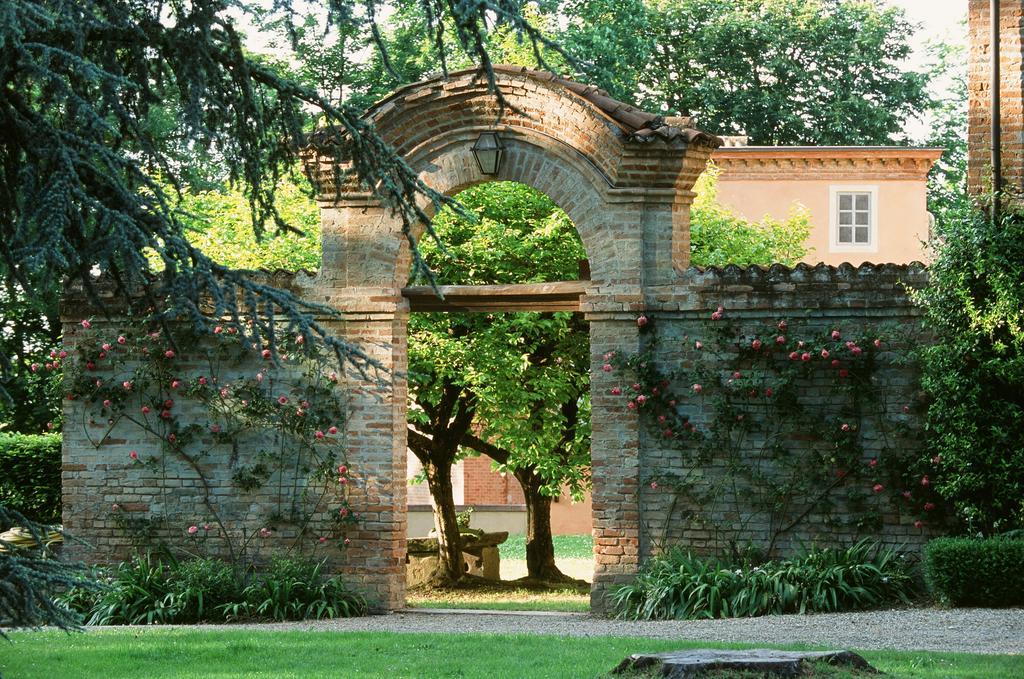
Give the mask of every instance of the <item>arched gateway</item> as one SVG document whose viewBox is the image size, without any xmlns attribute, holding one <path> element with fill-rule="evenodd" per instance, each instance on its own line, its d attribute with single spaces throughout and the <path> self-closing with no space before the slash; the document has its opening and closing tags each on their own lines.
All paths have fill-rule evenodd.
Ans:
<svg viewBox="0 0 1024 679">
<path fill-rule="evenodd" d="M 595 569 L 592 599 L 595 609 L 603 609 L 603 591 L 637 570 L 640 548 L 640 512 L 638 501 L 639 432 L 635 414 L 622 408 L 609 393 L 612 379 L 599 369 L 608 348 L 639 349 L 636 319 L 657 287 L 670 285 L 689 263 L 689 210 L 693 185 L 720 139 L 689 127 L 689 118 L 658 117 L 615 101 L 604 92 L 545 72 L 501 66 L 495 68 L 496 81 L 508 104 L 499 121 L 497 100 L 477 71 L 458 72 L 402 87 L 367 113 L 378 130 L 430 187 L 449 195 L 480 182 L 506 180 L 520 182 L 542 190 L 570 215 L 589 256 L 591 279 L 583 283 L 578 305 L 590 322 L 592 361 L 592 438 Z M 335 192 L 334 161 L 328 149 L 308 148 L 306 162 L 318 186 L 323 228 L 323 265 L 315 287 L 319 298 L 346 313 L 337 330 L 349 340 L 366 345 L 373 356 L 391 370 L 387 384 L 354 383 L 348 431 L 349 454 L 365 475 L 361 533 L 348 554 L 348 570 L 359 577 L 377 608 L 392 609 L 404 606 L 406 518 L 406 335 L 411 293 L 402 294 L 410 269 L 410 254 L 398 217 L 366 191 Z M 482 132 L 497 132 L 505 150 L 496 174 L 483 175 L 471 149 Z"/>
</svg>

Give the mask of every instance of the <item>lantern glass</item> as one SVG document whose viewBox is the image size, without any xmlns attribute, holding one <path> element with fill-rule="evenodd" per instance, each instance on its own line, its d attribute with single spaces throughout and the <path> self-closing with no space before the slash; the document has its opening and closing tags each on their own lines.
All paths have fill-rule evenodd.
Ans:
<svg viewBox="0 0 1024 679">
<path fill-rule="evenodd" d="M 473 153 L 482 173 L 486 175 L 493 175 L 498 173 L 504 149 L 498 134 L 494 132 L 482 132 L 472 148 Z"/>
</svg>

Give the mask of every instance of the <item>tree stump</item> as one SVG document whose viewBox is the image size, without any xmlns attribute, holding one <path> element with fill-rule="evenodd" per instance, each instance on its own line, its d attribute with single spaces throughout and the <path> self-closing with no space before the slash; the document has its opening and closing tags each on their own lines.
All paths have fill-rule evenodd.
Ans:
<svg viewBox="0 0 1024 679">
<path fill-rule="evenodd" d="M 767 649 L 735 650 L 693 649 L 655 654 L 634 654 L 625 659 L 612 671 L 616 674 L 631 671 L 647 671 L 671 679 L 687 679 L 700 676 L 711 670 L 743 670 L 759 672 L 766 676 L 797 677 L 807 668 L 805 661 L 822 662 L 832 665 L 843 665 L 871 674 L 878 673 L 862 657 L 849 651 L 783 651 Z"/>
</svg>

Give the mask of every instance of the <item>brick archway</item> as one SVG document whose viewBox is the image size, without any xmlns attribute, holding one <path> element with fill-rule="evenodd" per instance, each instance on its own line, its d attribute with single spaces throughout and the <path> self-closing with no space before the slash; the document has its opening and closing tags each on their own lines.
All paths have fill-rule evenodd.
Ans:
<svg viewBox="0 0 1024 679">
<path fill-rule="evenodd" d="M 447 195 L 483 181 L 517 181 L 543 191 L 570 215 L 587 250 L 591 271 L 580 305 L 590 323 L 592 362 L 592 440 L 595 561 L 592 607 L 600 612 L 607 587 L 632 575 L 640 562 L 640 526 L 637 493 L 639 434 L 636 418 L 613 407 L 610 378 L 599 368 L 609 347 L 640 348 L 635 320 L 656 288 L 672 284 L 689 263 L 689 211 L 693 184 L 719 139 L 689 127 L 689 118 L 661 118 L 615 101 L 599 90 L 543 72 L 500 66 L 496 68 L 497 84 L 511 106 L 497 123 L 498 103 L 475 71 L 456 72 L 403 87 L 367 112 L 383 136 L 431 187 Z M 333 160 L 315 148 L 307 154 L 308 167 L 320 188 L 324 262 L 314 288 L 318 297 L 346 313 L 337 330 L 347 338 L 364 344 L 391 372 L 385 386 L 352 377 L 352 399 L 348 429 L 349 455 L 366 479 L 355 502 L 361 509 L 363 527 L 349 553 L 349 571 L 361 580 L 377 609 L 390 610 L 403 606 L 406 515 L 406 329 L 409 307 L 401 292 L 407 281 L 410 257 L 400 221 L 366 191 L 334 192 Z M 484 130 L 497 131 L 508 149 L 498 175 L 481 175 L 470 148 Z"/>
</svg>

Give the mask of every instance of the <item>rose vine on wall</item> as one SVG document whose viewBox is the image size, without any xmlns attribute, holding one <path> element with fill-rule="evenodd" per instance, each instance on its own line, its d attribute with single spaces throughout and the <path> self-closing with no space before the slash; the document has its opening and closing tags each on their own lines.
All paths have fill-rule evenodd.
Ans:
<svg viewBox="0 0 1024 679">
<path fill-rule="evenodd" d="M 155 488 L 165 515 L 139 510 L 133 502 L 114 502 L 110 508 L 115 522 L 140 546 L 179 532 L 194 545 L 199 538 L 221 541 L 223 554 L 236 563 L 252 563 L 282 527 L 291 539 L 289 549 L 315 548 L 332 542 L 342 549 L 350 543 L 347 533 L 359 518 L 348 500 L 355 477 L 344 450 L 344 399 L 326 356 L 309 348 L 301 335 L 277 341 L 273 350 L 243 340 L 237 328 L 219 326 L 203 337 L 186 328 L 175 329 L 173 343 L 163 330 L 114 332 L 83 320 L 74 342 L 74 361 L 64 362 L 66 399 L 81 402 L 81 429 L 97 451 L 124 436 L 125 427 L 135 426 L 146 442 L 109 464 L 141 465 L 156 476 Z M 191 516 L 168 516 L 173 503 L 168 483 L 183 478 L 182 468 L 194 477 L 204 512 Z M 260 529 L 252 527 L 253 517 L 232 511 L 221 490 L 228 472 L 234 500 L 256 492 L 265 515 L 257 517 Z M 53 352 L 57 369 L 68 352 Z"/>
<path fill-rule="evenodd" d="M 627 355 L 613 351 L 605 355 L 604 371 L 622 376 L 622 384 L 611 388 L 611 394 L 622 397 L 625 408 L 636 410 L 653 441 L 647 448 L 659 448 L 665 463 L 641 470 L 643 491 L 661 495 L 667 507 L 662 526 L 645 526 L 656 547 L 665 547 L 671 526 L 679 522 L 709 531 L 717 548 L 727 545 L 735 554 L 750 548 L 767 557 L 773 556 L 781 538 L 805 526 L 810 519 L 823 519 L 830 528 L 863 534 L 879 531 L 886 516 L 911 516 L 917 530 L 942 521 L 943 508 L 932 486 L 937 460 L 922 459 L 914 440 L 920 436 L 916 402 L 909 402 L 904 378 L 882 368 L 908 366 L 911 352 L 895 331 L 863 330 L 853 333 L 837 326 L 823 332 L 801 331 L 793 320 L 781 319 L 766 325 L 743 327 L 719 307 L 701 323 L 701 335 L 672 339 L 680 345 L 669 347 L 646 315 L 636 321 L 646 340 L 643 352 Z"/>
</svg>

